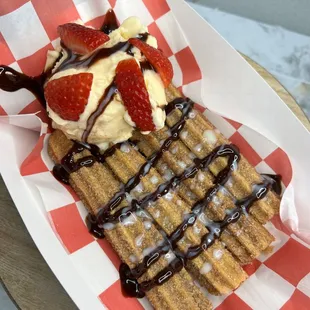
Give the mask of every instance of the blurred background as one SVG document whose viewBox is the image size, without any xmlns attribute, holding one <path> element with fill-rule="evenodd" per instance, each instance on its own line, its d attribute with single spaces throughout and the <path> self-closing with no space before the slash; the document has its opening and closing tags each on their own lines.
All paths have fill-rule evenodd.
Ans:
<svg viewBox="0 0 310 310">
<path fill-rule="evenodd" d="M 236 49 L 261 65 L 277 78 L 280 82 L 293 96 L 302 108 L 309 118 L 310 116 L 310 25 L 309 20 L 310 4 L 310 0 L 262 0 L 258 1 L 252 0 L 187 0 L 188 3 L 196 10 Z"/>
</svg>

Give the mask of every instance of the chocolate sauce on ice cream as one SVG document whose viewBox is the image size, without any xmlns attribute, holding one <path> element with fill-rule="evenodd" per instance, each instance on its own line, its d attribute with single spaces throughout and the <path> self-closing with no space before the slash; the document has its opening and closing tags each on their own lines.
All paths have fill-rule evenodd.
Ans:
<svg viewBox="0 0 310 310">
<path fill-rule="evenodd" d="M 37 76 L 33 77 L 28 76 L 4 65 L 0 65 L 0 89 L 9 92 L 17 91 L 24 88 L 32 92 L 45 108 L 46 104 L 44 94 L 44 84 L 51 76 L 53 74 L 67 69 L 81 67 L 88 67 L 97 61 L 108 57 L 117 52 L 122 51 L 130 54 L 133 47 L 128 41 L 124 42 L 120 42 L 110 48 L 99 49 L 97 52 L 93 53 L 87 57 L 81 55 L 75 54 L 62 43 L 61 44 L 67 55 L 66 59 L 59 65 L 57 69 L 53 71 L 54 67 L 62 57 L 62 52 L 55 62 L 54 65 L 45 72 Z M 108 34 L 120 27 L 113 10 L 109 10 L 106 15 L 104 22 L 101 28 L 102 31 Z M 146 41 L 149 35 L 148 33 L 142 33 L 136 37 L 142 41 Z"/>
<path fill-rule="evenodd" d="M 117 20 L 117 18 L 113 10 L 111 9 L 109 9 L 106 14 L 104 21 L 100 29 L 103 32 L 107 34 L 109 34 L 113 31 L 119 28 L 119 23 Z"/>
</svg>

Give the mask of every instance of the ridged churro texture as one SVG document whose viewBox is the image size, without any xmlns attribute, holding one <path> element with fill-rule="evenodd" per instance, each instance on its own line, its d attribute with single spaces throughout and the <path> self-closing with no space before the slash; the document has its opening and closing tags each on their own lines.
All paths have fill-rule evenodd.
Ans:
<svg viewBox="0 0 310 310">
<path fill-rule="evenodd" d="M 197 286 L 193 284 L 193 277 L 212 294 L 225 294 L 238 287 L 247 277 L 241 266 L 250 262 L 269 247 L 274 238 L 263 226 L 279 210 L 279 198 L 270 190 L 265 198 L 254 203 L 248 215 L 243 215 L 236 223 L 230 224 L 218 240 L 210 247 L 194 259 L 188 261 L 185 269 L 175 275 L 165 283 L 150 290 L 146 295 L 156 309 L 211 309 L 210 303 Z M 145 136 L 136 131 L 131 139 L 137 143 L 139 151 L 128 144 L 125 152 L 118 148 L 113 155 L 107 158 L 104 164 L 96 163 L 91 167 L 84 167 L 70 174 L 70 183 L 87 208 L 92 214 L 96 214 L 101 206 L 107 204 L 120 187 L 136 174 L 149 156 L 160 149 L 162 142 L 169 137 L 169 129 L 180 120 L 181 113 L 178 109 L 168 115 L 165 128 Z M 159 185 L 173 176 L 181 174 L 186 168 L 192 165 L 195 157 L 204 158 L 217 146 L 230 143 L 206 119 L 200 112 L 193 110 L 178 140 L 171 145 L 158 162 L 131 193 L 134 198 L 138 199 L 156 190 Z M 195 202 L 202 199 L 213 185 L 214 178 L 227 164 L 227 158 L 220 157 L 214 161 L 206 171 L 199 171 L 194 178 L 185 180 L 174 192 L 160 198 L 147 207 L 148 212 L 161 230 L 170 235 L 182 222 L 185 214 L 189 213 Z M 213 198 L 200 220 L 196 221 L 195 225 L 187 229 L 183 237 L 177 244 L 178 249 L 185 254 L 189 246 L 199 245 L 202 238 L 208 231 L 204 224 L 204 219 L 218 221 L 223 220 L 228 210 L 234 208 L 234 199 L 241 199 L 251 194 L 255 185 L 262 182 L 262 178 L 242 155 L 240 160 L 227 183 Z M 145 228 L 144 219 L 134 215 L 132 225 L 114 224 L 104 231 L 106 236 L 122 260 L 132 268 L 142 261 L 146 249 L 153 249 L 163 241 L 163 236 L 152 223 L 150 230 Z M 58 164 L 67 153 L 73 144 L 59 131 L 55 131 L 50 138 L 48 147 L 51 158 Z M 160 260 L 150 267 L 146 273 L 140 278 L 139 282 L 152 278 L 169 263 L 164 255 Z M 168 102 L 180 96 L 177 90 L 172 86 L 167 89 Z M 90 155 L 86 150 L 75 156 L 75 160 Z M 129 203 L 124 201 L 120 206 L 125 206 Z M 143 239 L 137 246 L 137 238 Z"/>
<path fill-rule="evenodd" d="M 122 172 L 118 177 L 113 171 L 108 164 L 95 163 L 92 167 L 84 167 L 70 175 L 70 184 L 79 196 L 88 210 L 91 214 L 96 214 L 100 206 L 106 204 L 120 188 L 122 179 L 132 168 L 127 159 L 122 163 L 121 168 Z M 139 216 L 133 216 L 127 226 L 119 223 L 112 228 L 105 231 L 106 237 L 120 257 L 122 261 L 128 264 L 132 268 L 136 266 L 142 259 L 148 249 L 153 249 L 163 241 L 163 237 L 152 224 L 150 228 L 146 229 L 143 221 Z M 157 309 L 212 309 L 211 304 L 198 287 L 195 285 L 191 276 L 184 268 L 182 271 L 176 274 L 167 282 L 150 290 L 146 295 L 152 304 Z M 55 163 L 59 163 L 72 146 L 72 142 L 60 131 L 54 131 L 49 140 L 48 149 L 49 154 Z M 160 260 L 150 267 L 146 273 L 139 280 L 139 282 L 153 278 L 157 273 L 168 265 L 168 260 L 163 256 Z M 119 165 L 119 160 L 122 160 L 122 152 L 118 150 L 109 160 L 111 166 Z M 84 156 L 89 155 L 88 150 L 75 156 L 75 160 Z M 142 237 L 142 240 L 137 247 L 137 239 Z"/>
<path fill-rule="evenodd" d="M 227 230 L 221 235 L 221 240 L 242 265 L 249 263 L 263 251 L 267 249 L 275 238 L 262 226 L 279 211 L 280 200 L 278 196 L 270 190 L 264 199 L 256 201 L 252 207 L 248 216 L 243 215 L 237 223 L 229 225 Z M 173 142 L 168 151 L 164 153 L 161 159 L 156 166 L 157 171 L 166 179 L 181 173 L 188 167 L 193 165 L 193 157 L 204 158 L 217 146 L 230 143 L 199 111 L 194 110 L 187 121 L 178 141 Z M 262 182 L 262 178 L 242 155 L 241 159 L 231 177 L 225 186 L 225 190 L 219 191 L 205 212 L 207 218 L 217 221 L 225 219 L 226 211 L 234 207 L 234 199 L 241 199 L 251 194 L 255 185 Z M 210 166 L 210 171 L 200 171 L 194 178 L 190 178 L 183 182 L 178 192 L 181 198 L 191 206 L 206 195 L 207 191 L 213 186 L 213 179 L 227 164 L 227 159 L 222 157 L 215 160 Z M 160 131 L 145 135 L 138 132 L 134 133 L 132 140 L 138 143 L 138 148 L 145 156 L 149 156 L 160 149 L 162 142 L 170 135 L 169 130 L 180 118 L 182 113 L 177 109 L 167 116 L 167 126 Z M 180 96 L 175 88 L 170 87 L 167 94 L 169 100 Z"/>
</svg>

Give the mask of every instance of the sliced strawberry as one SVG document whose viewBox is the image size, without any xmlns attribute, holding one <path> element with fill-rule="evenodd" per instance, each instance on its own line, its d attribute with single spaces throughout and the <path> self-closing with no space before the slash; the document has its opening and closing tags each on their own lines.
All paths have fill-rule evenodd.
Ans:
<svg viewBox="0 0 310 310">
<path fill-rule="evenodd" d="M 148 93 L 145 83 L 143 75 L 139 66 L 134 59 L 127 59 L 129 60 L 124 60 L 119 63 L 116 69 L 116 73 L 115 82 L 120 93 L 125 106 L 126 107 L 131 118 L 135 123 L 138 128 L 143 131 L 155 131 L 155 126 L 152 117 L 152 111 Z"/>
<path fill-rule="evenodd" d="M 83 55 L 87 54 L 91 52 L 106 42 L 110 39 L 108 35 L 100 31 L 77 24 L 73 23 L 68 23 L 57 27 L 58 32 L 63 43 L 75 53 Z"/>
<path fill-rule="evenodd" d="M 93 79 L 93 73 L 81 73 L 79 74 L 71 75 L 62 77 L 48 82 L 45 88 L 44 92 L 47 103 L 50 108 L 62 118 L 66 120 L 73 121 L 78 121 L 80 116 L 84 111 L 89 97 Z"/>
<path fill-rule="evenodd" d="M 129 40 L 129 42 L 136 47 L 144 54 L 147 59 L 157 71 L 160 75 L 165 87 L 168 87 L 172 80 L 173 76 L 173 69 L 172 65 L 167 57 L 159 50 L 136 38 L 133 38 Z"/>
</svg>

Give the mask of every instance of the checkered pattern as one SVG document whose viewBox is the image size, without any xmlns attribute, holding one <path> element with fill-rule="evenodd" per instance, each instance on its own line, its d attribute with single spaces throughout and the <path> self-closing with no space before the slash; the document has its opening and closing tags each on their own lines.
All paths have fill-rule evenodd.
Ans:
<svg viewBox="0 0 310 310">
<path fill-rule="evenodd" d="M 132 15 L 139 16 L 144 24 L 148 26 L 150 33 L 158 38 L 159 45 L 169 58 L 173 65 L 175 73 L 174 84 L 186 94 L 199 94 L 202 74 L 193 54 L 165 0 L 55 0 L 51 1 L 35 0 L 10 0 L 0 5 L 0 62 L 31 75 L 39 74 L 43 67 L 47 50 L 56 46 L 58 41 L 56 30 L 56 26 L 79 18 L 88 25 L 98 27 L 102 22 L 104 14 L 110 6 L 114 9 L 120 22 Z M 106 240 L 97 240 L 88 233 L 85 223 L 86 210 L 80 200 L 71 188 L 58 182 L 52 175 L 53 164 L 47 153 L 47 142 L 50 134 L 48 129 L 42 133 L 34 150 L 21 166 L 22 175 L 37 186 L 43 199 L 52 228 L 66 250 L 78 272 L 92 289 L 95 298 L 99 298 L 109 309 L 142 309 L 147 306 L 147 300 L 125 299 L 121 292 L 118 271 L 120 260 Z M 276 237 L 271 254 L 263 255 L 244 268 L 250 277 L 242 286 L 228 296 L 210 297 L 215 307 L 222 310 L 227 309 L 310 309 L 310 255 L 309 246 L 292 234 L 277 217 L 265 226 Z M 259 134 L 238 123 L 221 117 L 199 106 L 198 107 L 221 132 L 234 143 L 238 145 L 250 163 L 254 165 L 259 172 L 282 174 L 285 187 L 289 184 L 292 177 L 292 170 L 287 154 Z M 1 91 L 0 115 L 28 114 L 40 111 L 38 115 L 44 122 L 48 122 L 47 116 L 30 92 L 22 90 L 15 93 L 6 93 Z M 8 116 L 9 121 L 15 119 Z"/>
</svg>

